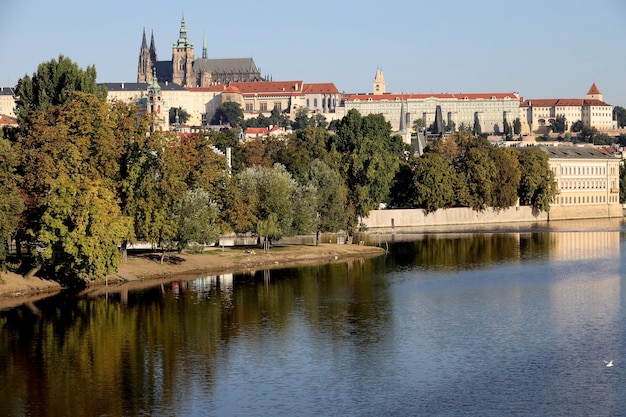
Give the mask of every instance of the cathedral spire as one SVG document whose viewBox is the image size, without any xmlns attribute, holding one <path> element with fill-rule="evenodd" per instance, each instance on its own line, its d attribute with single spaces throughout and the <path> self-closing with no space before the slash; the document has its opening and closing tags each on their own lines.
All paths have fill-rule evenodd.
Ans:
<svg viewBox="0 0 626 417">
<path fill-rule="evenodd" d="M 207 49 L 206 38 L 206 30 L 204 33 L 203 45 L 202 54 L 202 59 L 208 59 Z"/>
<path fill-rule="evenodd" d="M 147 48 L 147 44 L 146 37 L 145 26 L 143 29 L 142 43 L 141 46 L 141 50 L 144 50 L 142 49 Z"/>
<path fill-rule="evenodd" d="M 179 39 L 178 37 L 177 43 L 174 44 L 174 47 L 179 48 L 189 48 L 193 47 L 193 45 L 189 40 L 187 37 L 187 32 L 185 24 L 184 13 L 181 19 L 181 25 L 179 35 Z"/>
<path fill-rule="evenodd" d="M 156 65 L 155 64 L 158 60 L 157 55 L 155 42 L 154 37 L 154 33 L 152 29 L 151 37 L 150 48 L 149 46 L 150 56 L 152 61 L 152 65 Z"/>
<path fill-rule="evenodd" d="M 151 75 L 150 71 L 155 62 L 151 60 L 151 55 L 147 45 L 145 29 L 144 27 L 142 38 L 142 42 L 139 55 L 137 77 L 137 82 L 146 82 L 150 80 Z"/>
</svg>

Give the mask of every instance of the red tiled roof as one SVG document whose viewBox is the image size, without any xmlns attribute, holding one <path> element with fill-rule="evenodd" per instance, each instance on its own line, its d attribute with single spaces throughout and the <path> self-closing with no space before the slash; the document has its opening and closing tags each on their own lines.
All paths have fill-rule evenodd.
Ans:
<svg viewBox="0 0 626 417">
<path fill-rule="evenodd" d="M 222 92 L 226 93 L 230 93 L 241 94 L 241 93 L 240 89 L 235 86 L 231 84 Z"/>
<path fill-rule="evenodd" d="M 339 92 L 334 83 L 314 83 L 310 84 L 306 84 L 304 87 L 304 94 L 338 94 Z"/>
<path fill-rule="evenodd" d="M 16 125 L 17 127 L 17 121 L 15 118 L 9 117 L 10 116 L 0 114 L 0 126 L 3 125 Z"/>
<path fill-rule="evenodd" d="M 234 82 L 230 84 L 240 90 L 242 94 L 264 93 L 283 94 L 292 94 L 294 93 L 301 94 L 303 85 L 302 81 L 285 81 L 275 82 L 271 81 L 263 82 Z"/>
<path fill-rule="evenodd" d="M 264 128 L 256 128 L 250 127 L 252 128 L 247 128 L 244 133 L 247 135 L 258 135 L 260 134 L 265 135 L 269 134 L 269 133 L 268 129 Z"/>
<path fill-rule="evenodd" d="M 596 84 L 594 82 L 587 93 L 587 95 L 600 95 L 601 93 L 598 88 Z"/>
<path fill-rule="evenodd" d="M 391 101 L 413 99 L 422 99 L 422 100 L 430 98 L 440 99 L 461 100 L 482 100 L 503 99 L 510 98 L 508 99 L 519 100 L 515 93 L 464 93 L 452 94 L 448 93 L 430 94 L 393 94 L 381 94 L 377 95 L 373 94 L 354 94 L 350 95 L 345 99 L 348 101 L 367 101 L 371 98 L 371 101 L 382 101 L 384 100 Z"/>
<path fill-rule="evenodd" d="M 530 99 L 525 101 L 519 106 L 524 107 L 563 107 L 572 106 L 576 107 L 591 106 L 610 106 L 610 105 L 599 100 L 577 99 Z"/>
</svg>

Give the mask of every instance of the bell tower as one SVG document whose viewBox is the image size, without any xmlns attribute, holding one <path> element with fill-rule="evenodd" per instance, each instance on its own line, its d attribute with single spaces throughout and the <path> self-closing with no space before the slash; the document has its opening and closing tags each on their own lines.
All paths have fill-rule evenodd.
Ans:
<svg viewBox="0 0 626 417">
<path fill-rule="evenodd" d="M 172 82 L 182 86 L 193 86 L 192 68 L 194 59 L 194 50 L 193 45 L 187 37 L 187 31 L 185 25 L 184 15 L 181 20 L 181 26 L 178 41 L 173 45 L 172 54 Z"/>
<path fill-rule="evenodd" d="M 373 93 L 374 95 L 385 94 L 385 82 L 382 70 L 379 67 L 376 72 L 375 78 L 373 84 Z"/>
</svg>

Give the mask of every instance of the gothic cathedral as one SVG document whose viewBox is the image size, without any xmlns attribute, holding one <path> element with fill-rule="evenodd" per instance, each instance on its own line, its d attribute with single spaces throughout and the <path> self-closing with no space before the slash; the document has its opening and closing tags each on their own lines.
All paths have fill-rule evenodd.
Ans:
<svg viewBox="0 0 626 417">
<path fill-rule="evenodd" d="M 194 59 L 194 50 L 193 43 L 188 39 L 184 16 L 181 21 L 179 37 L 172 47 L 172 61 L 158 61 L 154 36 L 152 32 L 150 46 L 148 47 L 144 28 L 138 64 L 137 82 L 148 83 L 152 81 L 153 74 L 156 74 L 157 80 L 163 82 L 172 82 L 184 87 L 206 87 L 218 83 L 227 85 L 231 82 L 265 81 L 266 79 L 262 77 L 252 58 L 208 59 L 206 41 L 205 37 L 202 52 L 202 58 Z"/>
</svg>

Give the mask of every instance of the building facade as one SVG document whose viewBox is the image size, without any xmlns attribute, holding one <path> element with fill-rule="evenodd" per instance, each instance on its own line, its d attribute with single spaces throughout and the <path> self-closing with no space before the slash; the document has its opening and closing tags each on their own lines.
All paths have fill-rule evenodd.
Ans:
<svg viewBox="0 0 626 417">
<path fill-rule="evenodd" d="M 520 96 L 516 93 L 455 94 L 395 94 L 391 93 L 379 94 L 356 94 L 347 96 L 344 101 L 345 113 L 354 108 L 363 115 L 374 114 L 382 114 L 391 125 L 393 130 L 399 130 L 401 115 L 405 113 L 407 128 L 411 128 L 416 119 L 423 119 L 427 127 L 435 121 L 437 106 L 441 107 L 442 114 L 446 124 L 453 122 L 457 129 L 463 124 L 469 128 L 473 128 L 475 117 L 479 120 L 482 133 L 503 133 L 505 119 L 510 125 L 519 114 L 520 104 Z M 401 108 L 404 104 L 407 110 L 403 113 Z"/>
<path fill-rule="evenodd" d="M 555 121 L 558 116 L 564 116 L 566 120 L 566 131 L 570 131 L 572 125 L 577 121 L 581 121 L 584 126 L 593 127 L 599 130 L 607 130 L 612 129 L 613 123 L 613 106 L 604 102 L 602 94 L 594 82 L 586 95 L 584 99 L 530 99 L 522 102 L 520 109 L 520 116 L 523 126 L 523 130 L 528 133 L 535 134 L 542 134 L 547 132 L 550 125 Z"/>
<path fill-rule="evenodd" d="M 15 92 L 13 88 L 7 87 L 0 87 L 0 115 L 5 115 L 11 117 L 15 117 L 15 112 L 14 114 L 16 104 L 15 99 Z"/>
<path fill-rule="evenodd" d="M 549 154 L 549 164 L 557 182 L 558 194 L 550 206 L 576 206 L 619 205 L 619 169 L 621 158 L 590 146 L 541 146 L 540 149 Z"/>
</svg>

